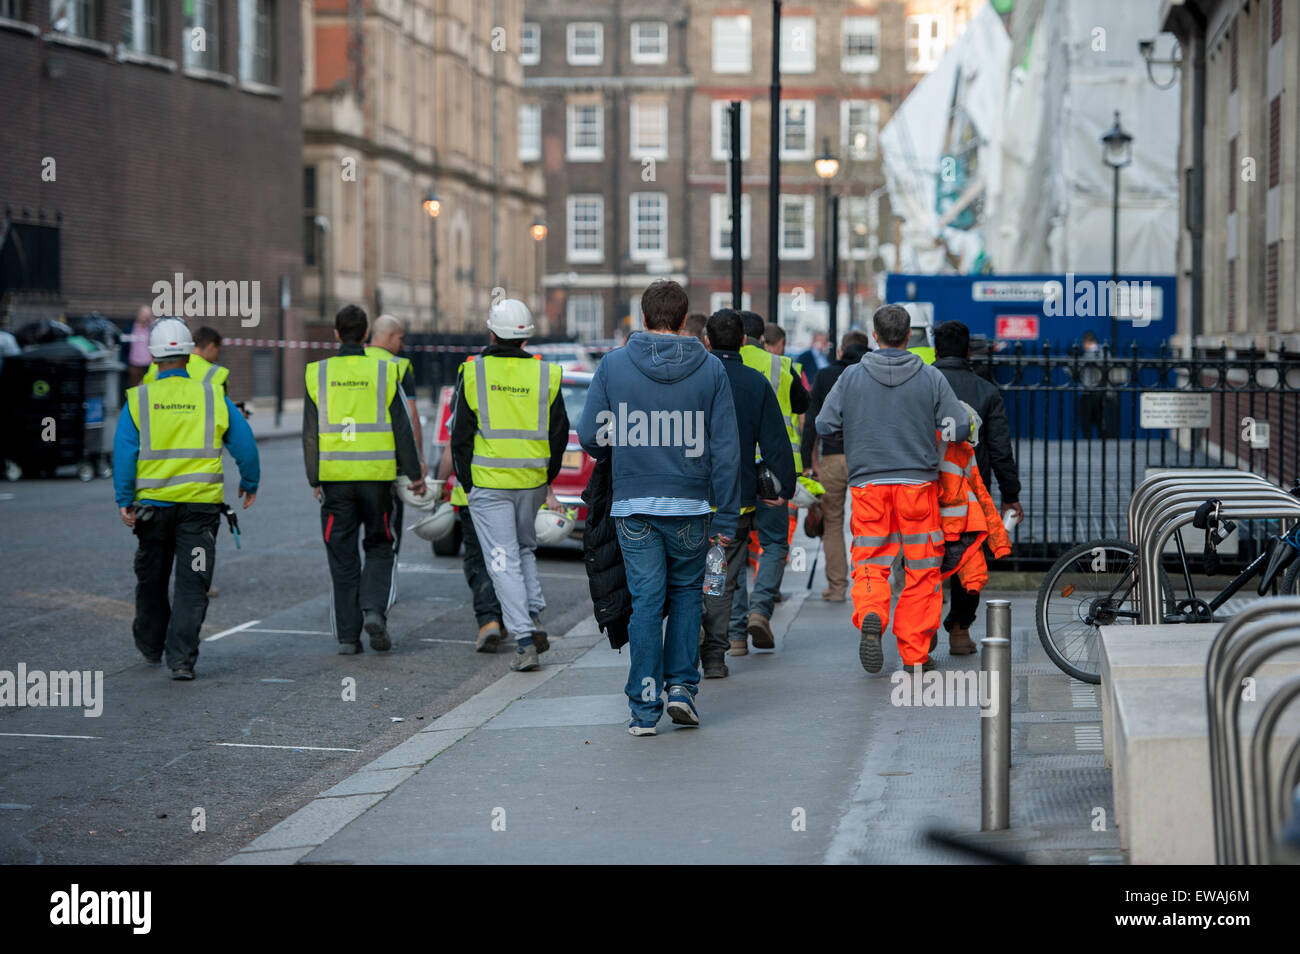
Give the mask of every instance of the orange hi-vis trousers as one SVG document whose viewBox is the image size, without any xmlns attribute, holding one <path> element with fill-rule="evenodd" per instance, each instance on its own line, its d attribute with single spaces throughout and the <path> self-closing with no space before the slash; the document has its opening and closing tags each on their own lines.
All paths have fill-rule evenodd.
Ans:
<svg viewBox="0 0 1300 954">
<path fill-rule="evenodd" d="M 882 635 L 889 627 L 891 598 L 890 569 L 902 546 L 906 584 L 897 604 L 893 628 L 902 662 L 909 667 L 926 662 L 931 642 L 941 622 L 943 600 L 940 573 L 944 541 L 936 482 L 921 485 L 879 484 L 851 488 L 852 576 L 853 625 L 859 629 L 866 614 L 874 613 L 880 618 Z"/>
</svg>

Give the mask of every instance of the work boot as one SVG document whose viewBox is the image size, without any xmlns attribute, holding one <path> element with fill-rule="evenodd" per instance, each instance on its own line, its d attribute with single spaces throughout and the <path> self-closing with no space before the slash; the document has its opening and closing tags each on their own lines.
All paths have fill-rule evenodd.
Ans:
<svg viewBox="0 0 1300 954">
<path fill-rule="evenodd" d="M 479 629 L 475 645 L 476 652 L 485 653 L 495 653 L 502 638 L 502 628 L 499 621 L 493 620 L 482 625 Z"/>
<path fill-rule="evenodd" d="M 977 652 L 977 646 L 971 638 L 969 628 L 965 626 L 954 625 L 949 633 L 949 655 L 969 655 Z"/>
<path fill-rule="evenodd" d="M 768 618 L 757 613 L 751 613 L 749 617 L 747 632 L 753 643 L 755 649 L 774 649 L 774 638 L 770 627 Z"/>
<path fill-rule="evenodd" d="M 742 640 L 730 639 L 729 647 L 725 655 L 732 656 L 743 656 L 748 654 L 748 639 L 740 639 Z"/>
<path fill-rule="evenodd" d="M 824 601 L 833 602 L 846 602 L 846 594 L 844 590 L 832 587 L 828 587 L 821 592 L 821 597 Z"/>
<path fill-rule="evenodd" d="M 912 672 L 919 666 L 922 673 L 931 671 L 937 668 L 937 665 L 932 658 L 928 657 L 923 663 L 910 666 L 905 664 L 901 667 L 904 672 Z"/>
<path fill-rule="evenodd" d="M 354 642 L 340 642 L 338 650 L 338 654 L 343 655 L 349 655 L 362 654 L 364 650 L 359 640 Z"/>
<path fill-rule="evenodd" d="M 540 618 L 540 614 L 531 614 L 531 617 L 534 629 L 532 634 L 533 642 L 539 654 L 546 652 L 549 648 L 549 641 L 548 634 L 542 624 Z"/>
<path fill-rule="evenodd" d="M 703 674 L 703 678 L 707 679 L 726 678 L 729 676 L 729 671 L 725 663 L 721 657 L 702 660 Z"/>
<path fill-rule="evenodd" d="M 388 651 L 391 647 L 391 640 L 387 631 L 385 617 L 377 611 L 365 611 L 363 628 L 370 638 L 371 649 L 377 651 Z"/>
<path fill-rule="evenodd" d="M 881 638 L 882 626 L 879 616 L 873 613 L 868 613 L 863 619 L 861 626 L 861 636 L 859 650 L 859 656 L 861 664 L 867 673 L 879 673 L 883 665 L 883 653 L 881 645 Z"/>
<path fill-rule="evenodd" d="M 195 679 L 195 674 L 193 668 L 183 666 L 172 670 L 171 679 L 181 681 L 191 681 Z"/>
<path fill-rule="evenodd" d="M 528 645 L 517 649 L 514 657 L 511 662 L 510 667 L 512 671 L 532 671 L 538 669 L 540 665 L 538 657 L 538 651 L 535 645 Z"/>
</svg>

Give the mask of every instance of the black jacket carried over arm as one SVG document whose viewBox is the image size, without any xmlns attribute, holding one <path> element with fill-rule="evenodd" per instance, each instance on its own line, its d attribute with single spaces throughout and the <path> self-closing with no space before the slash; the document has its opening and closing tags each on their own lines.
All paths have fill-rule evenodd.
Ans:
<svg viewBox="0 0 1300 954">
<path fill-rule="evenodd" d="M 474 437 L 478 430 L 477 416 L 465 401 L 463 373 L 458 371 L 452 414 L 452 430 L 450 439 L 453 467 L 457 482 L 467 494 L 473 487 L 471 472 Z M 547 478 L 548 485 L 555 479 L 561 468 L 564 454 L 568 446 L 570 427 L 562 392 L 558 392 L 549 409 L 549 427 L 548 431 L 549 459 Z M 521 348 L 512 344 L 499 343 L 488 346 L 480 353 L 484 356 L 496 356 L 522 358 L 534 357 Z"/>
<path fill-rule="evenodd" d="M 404 395 L 400 386 L 388 408 L 396 447 L 397 471 L 414 482 L 422 476 L 419 453 Z M 319 460 L 318 407 L 308 394 L 304 399 L 303 411 L 302 442 L 305 470 L 310 487 L 319 486 Z M 364 346 L 344 344 L 339 347 L 337 356 L 365 356 Z"/>
<path fill-rule="evenodd" d="M 612 457 L 596 461 L 594 470 L 582 498 L 587 507 L 587 517 L 583 538 L 583 553 L 595 618 L 600 629 L 605 632 L 612 648 L 618 649 L 628 642 L 628 630 L 632 605 L 614 519 L 610 516 L 613 494 Z"/>
<path fill-rule="evenodd" d="M 996 478 L 1003 505 L 1019 502 L 1021 486 L 1017 466 L 1012 448 L 1009 425 L 1001 392 L 996 385 L 975 374 L 967 360 L 958 357 L 948 356 L 936 359 L 933 366 L 942 373 L 958 398 L 973 407 L 983 420 L 976 453 L 976 463 L 986 487 L 991 485 L 990 471 Z"/>
</svg>

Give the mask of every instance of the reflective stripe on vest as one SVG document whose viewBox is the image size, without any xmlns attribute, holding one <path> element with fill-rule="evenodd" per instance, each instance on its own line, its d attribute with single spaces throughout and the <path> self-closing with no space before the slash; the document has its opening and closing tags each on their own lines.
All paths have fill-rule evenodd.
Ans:
<svg viewBox="0 0 1300 954">
<path fill-rule="evenodd" d="M 391 362 L 363 355 L 343 355 L 308 364 L 306 371 L 307 395 L 316 402 L 318 413 L 319 463 L 318 476 L 321 481 L 393 481 L 397 475 L 396 447 L 389 410 L 397 391 L 396 374 L 389 371 Z M 340 387 L 345 383 L 361 383 L 364 387 Z M 346 382 L 344 374 L 353 380 Z"/>
<path fill-rule="evenodd" d="M 762 373 L 769 382 L 778 400 L 782 418 L 793 452 L 796 474 L 802 473 L 801 448 L 801 436 L 798 426 L 798 415 L 793 413 L 791 403 L 791 390 L 794 378 L 792 359 L 772 352 L 769 361 L 762 361 L 768 353 L 756 346 L 746 345 L 741 348 L 742 361 L 748 366 Z"/>
<path fill-rule="evenodd" d="M 464 364 L 462 396 L 477 419 L 471 463 L 472 485 L 502 489 L 524 489 L 545 485 L 550 461 L 549 430 L 549 408 L 559 390 L 560 369 L 557 365 L 535 359 L 480 355 Z"/>
<path fill-rule="evenodd" d="M 220 503 L 223 495 L 222 440 L 228 425 L 224 394 L 219 393 L 210 372 L 201 382 L 187 377 L 171 376 L 137 388 L 128 397 L 128 408 L 139 433 L 140 443 L 135 484 L 137 500 L 144 498 L 180 503 Z"/>
<path fill-rule="evenodd" d="M 406 375 L 412 368 L 412 364 L 409 358 L 393 354 L 385 349 L 375 346 L 365 346 L 365 355 L 396 365 L 398 373 L 397 377 L 399 386 Z M 413 399 L 415 395 L 406 395 L 408 399 Z"/>
</svg>

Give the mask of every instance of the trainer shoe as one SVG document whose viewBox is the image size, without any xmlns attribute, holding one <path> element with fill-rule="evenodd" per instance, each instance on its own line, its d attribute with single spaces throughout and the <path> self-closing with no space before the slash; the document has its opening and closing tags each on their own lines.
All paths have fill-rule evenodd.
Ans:
<svg viewBox="0 0 1300 954">
<path fill-rule="evenodd" d="M 377 651 L 387 651 L 391 649 L 391 640 L 386 628 L 386 622 L 383 615 L 375 611 L 367 611 L 364 615 L 364 629 L 369 636 L 371 649 Z"/>
<path fill-rule="evenodd" d="M 172 670 L 172 679 L 180 681 L 191 681 L 195 679 L 195 674 L 193 669 L 189 667 L 180 667 Z"/>
<path fill-rule="evenodd" d="M 729 647 L 725 654 L 729 656 L 743 656 L 748 654 L 748 639 L 738 640 L 733 639 L 729 641 Z"/>
<path fill-rule="evenodd" d="M 531 614 L 531 617 L 534 629 L 532 634 L 533 642 L 539 654 L 546 652 L 549 648 L 549 641 L 548 634 L 542 624 L 540 618 L 540 614 Z"/>
<path fill-rule="evenodd" d="M 702 664 L 703 668 L 703 678 L 709 679 L 726 678 L 730 675 L 728 668 L 723 660 L 719 659 L 704 660 Z"/>
<path fill-rule="evenodd" d="M 633 718 L 628 721 L 627 726 L 628 733 L 633 736 L 651 736 L 656 735 L 657 731 L 655 724 L 650 722 L 639 720 Z"/>
<path fill-rule="evenodd" d="M 532 671 L 539 668 L 538 650 L 535 644 L 518 648 L 510 664 L 511 671 Z"/>
<path fill-rule="evenodd" d="M 747 632 L 753 643 L 755 649 L 773 649 L 775 645 L 768 618 L 753 612 L 749 617 Z"/>
<path fill-rule="evenodd" d="M 694 698 L 689 689 L 684 686 L 670 686 L 668 692 L 667 713 L 674 723 L 687 726 L 699 726 L 699 721 L 698 713 L 694 704 Z"/>
<path fill-rule="evenodd" d="M 475 644 L 475 652 L 486 653 L 495 653 L 502 637 L 501 630 L 501 624 L 497 621 L 490 621 L 480 627 Z"/>
<path fill-rule="evenodd" d="M 364 650 L 360 640 L 353 642 L 340 642 L 338 650 L 338 654 L 343 655 L 363 654 Z"/>
<path fill-rule="evenodd" d="M 879 673 L 883 665 L 883 654 L 881 646 L 881 635 L 882 627 L 880 617 L 872 612 L 864 616 L 861 626 L 861 636 L 859 650 L 859 657 L 864 670 L 870 673 Z"/>
</svg>

